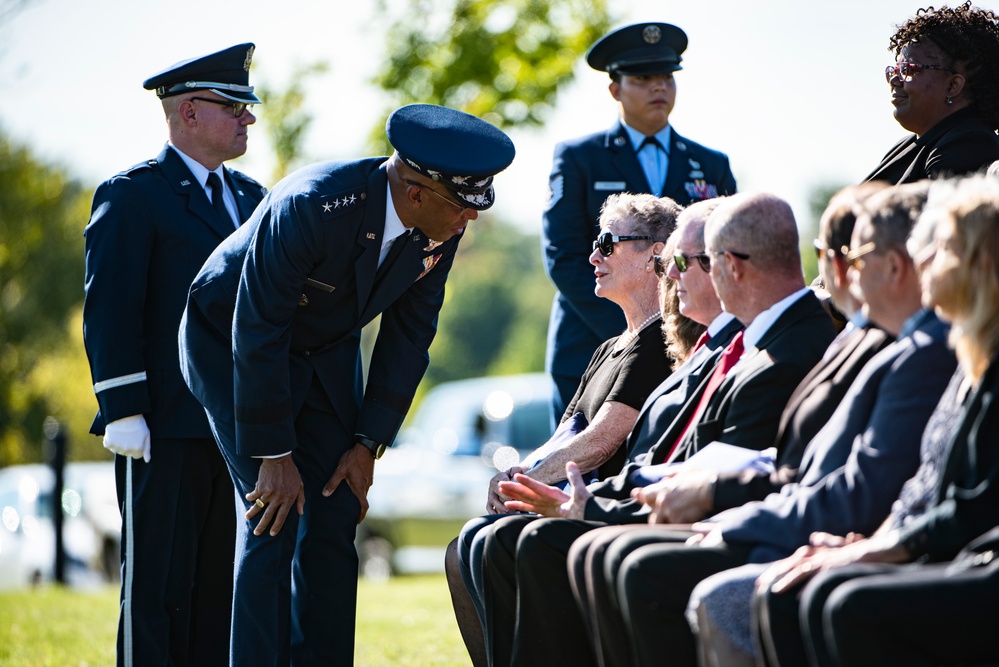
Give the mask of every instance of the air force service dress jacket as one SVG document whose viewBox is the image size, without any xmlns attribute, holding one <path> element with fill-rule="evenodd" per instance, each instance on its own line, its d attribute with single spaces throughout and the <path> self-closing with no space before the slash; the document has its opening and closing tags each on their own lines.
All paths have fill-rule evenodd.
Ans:
<svg viewBox="0 0 999 667">
<path fill-rule="evenodd" d="M 556 145 L 550 181 L 550 199 L 543 220 L 543 245 L 546 272 L 557 289 L 549 324 L 547 370 L 554 376 L 580 377 L 596 348 L 607 339 L 620 333 L 625 327 L 624 317 L 619 306 L 594 294 L 594 277 L 587 261 L 598 233 L 600 208 L 609 195 L 622 192 L 647 193 L 660 189 L 649 184 L 623 124 L 619 122 L 609 130 Z M 736 185 L 727 156 L 682 137 L 673 129 L 670 134 L 669 159 L 666 179 L 661 192 L 683 206 L 701 200 L 735 193 Z"/>
<path fill-rule="evenodd" d="M 325 162 L 301 169 L 278 184 L 248 222 L 213 253 L 192 285 L 181 333 L 183 364 L 190 388 L 214 418 L 234 426 L 238 456 L 278 455 L 296 447 L 294 422 L 312 382 L 321 383 L 347 438 L 359 433 L 381 443 L 392 443 L 429 361 L 428 349 L 434 337 L 446 282 L 460 235 L 442 244 L 431 243 L 418 229 L 398 237 L 380 269 L 377 265 L 383 236 L 386 206 L 387 177 L 384 157 L 348 162 Z M 381 313 L 381 323 L 364 389 L 360 353 L 361 328 Z"/>
<path fill-rule="evenodd" d="M 84 339 L 100 408 L 90 432 L 101 435 L 107 423 L 142 413 L 153 435 L 160 438 L 212 438 L 204 410 L 185 385 L 178 361 L 177 325 L 184 310 L 188 287 L 216 246 L 235 231 L 233 220 L 219 217 L 204 190 L 173 148 L 166 147 L 156 159 L 141 163 L 103 182 L 96 190 L 90 222 L 86 228 L 86 295 L 84 307 Z M 225 167 L 225 175 L 237 204 L 240 222 L 247 220 L 267 190 L 260 183 L 237 171 Z"/>
</svg>

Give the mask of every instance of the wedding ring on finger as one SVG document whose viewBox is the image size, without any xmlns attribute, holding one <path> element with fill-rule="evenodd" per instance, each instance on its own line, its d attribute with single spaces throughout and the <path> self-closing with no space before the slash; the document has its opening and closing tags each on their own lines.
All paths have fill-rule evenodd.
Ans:
<svg viewBox="0 0 999 667">
<path fill-rule="evenodd" d="M 266 508 L 266 503 L 260 498 L 258 498 L 254 501 L 256 506 L 262 509 Z"/>
</svg>

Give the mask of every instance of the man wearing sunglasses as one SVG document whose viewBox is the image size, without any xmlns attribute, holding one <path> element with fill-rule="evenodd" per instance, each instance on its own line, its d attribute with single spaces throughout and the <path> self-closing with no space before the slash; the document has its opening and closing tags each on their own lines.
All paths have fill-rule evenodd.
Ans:
<svg viewBox="0 0 999 667">
<path fill-rule="evenodd" d="M 202 408 L 184 383 L 178 360 L 177 331 L 191 281 L 214 248 L 248 218 L 266 191 L 259 183 L 223 164 L 246 153 L 248 128 L 256 119 L 248 105 L 260 102 L 247 78 L 255 45 L 246 43 L 171 66 L 143 83 L 160 98 L 167 121 L 168 143 L 158 157 L 130 168 L 100 185 L 95 193 L 92 216 L 85 231 L 86 259 L 84 334 L 99 410 L 91 432 L 104 436 L 104 446 L 114 453 L 122 523 L 122 584 L 117 656 L 119 665 L 157 664 L 220 665 L 228 662 L 235 535 L 233 485 Z"/>
<path fill-rule="evenodd" d="M 673 73 L 681 69 L 681 55 L 687 45 L 687 35 L 679 28 L 664 22 L 629 25 L 606 35 L 593 45 L 586 58 L 590 67 L 610 74 L 609 93 L 618 106 L 619 120 L 611 129 L 562 143 L 555 147 L 553 166 L 549 181 L 550 195 L 543 220 L 543 246 L 547 272 L 558 292 L 553 303 L 549 327 L 546 368 L 554 380 L 553 419 L 556 424 L 575 391 L 594 350 L 605 340 L 622 332 L 626 323 L 618 307 L 594 295 L 594 277 L 587 260 L 597 233 L 600 208 L 608 195 L 621 192 L 646 193 L 669 197 L 681 205 L 735 192 L 736 185 L 727 156 L 678 135 L 668 122 L 677 95 Z"/>
<path fill-rule="evenodd" d="M 180 332 L 182 363 L 189 386 L 205 407 L 240 497 L 231 663 L 242 666 L 291 664 L 352 665 L 358 564 L 354 543 L 356 526 L 365 516 L 375 463 L 394 439 L 426 369 L 447 281 L 463 230 L 494 202 L 493 177 L 513 161 L 515 147 L 503 131 L 468 114 L 436 105 L 414 104 L 395 110 L 386 123 L 386 136 L 395 150 L 391 156 L 319 163 L 293 173 L 278 183 L 247 223 L 212 254 L 193 283 Z M 361 329 L 380 316 L 375 344 L 366 373 L 361 366 Z"/>
</svg>

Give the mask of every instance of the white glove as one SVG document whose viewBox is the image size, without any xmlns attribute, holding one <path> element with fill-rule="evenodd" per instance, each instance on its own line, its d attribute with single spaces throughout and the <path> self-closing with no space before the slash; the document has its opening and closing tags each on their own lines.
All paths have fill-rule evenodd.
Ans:
<svg viewBox="0 0 999 667">
<path fill-rule="evenodd" d="M 142 458 L 145 462 L 149 462 L 151 457 L 150 448 L 150 433 L 144 418 L 141 414 L 120 419 L 107 424 L 103 442 L 105 448 L 117 454 L 134 458 Z"/>
</svg>

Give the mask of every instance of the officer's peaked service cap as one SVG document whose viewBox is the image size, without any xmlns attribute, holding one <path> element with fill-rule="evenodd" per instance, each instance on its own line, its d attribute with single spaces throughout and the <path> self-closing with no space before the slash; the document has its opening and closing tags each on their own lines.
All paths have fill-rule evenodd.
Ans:
<svg viewBox="0 0 999 667">
<path fill-rule="evenodd" d="M 252 104 L 262 103 L 260 99 L 253 93 L 254 87 L 249 85 L 249 71 L 255 46 L 251 43 L 244 43 L 207 55 L 179 62 L 145 80 L 142 86 L 148 90 L 155 90 L 158 97 L 163 98 L 199 90 L 208 90 L 230 100 Z"/>
<path fill-rule="evenodd" d="M 407 166 L 439 183 L 467 207 L 477 210 L 487 210 L 494 202 L 493 176 L 509 166 L 514 159 L 515 149 L 512 141 L 504 132 L 489 123 L 469 114 L 445 107 L 428 104 L 411 104 L 398 109 L 390 115 L 386 124 L 386 137 Z"/>
<path fill-rule="evenodd" d="M 595 70 L 607 72 L 612 75 L 646 75 L 666 73 L 681 70 L 681 55 L 689 43 L 686 34 L 679 27 L 665 23 L 641 23 L 623 27 L 604 36 L 593 45 L 586 56 L 587 63 Z"/>
</svg>

